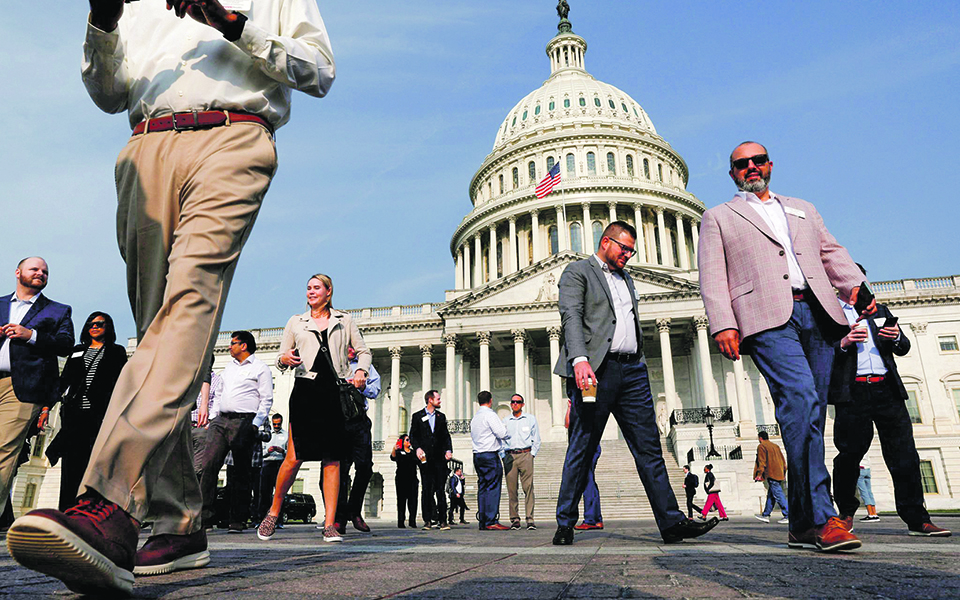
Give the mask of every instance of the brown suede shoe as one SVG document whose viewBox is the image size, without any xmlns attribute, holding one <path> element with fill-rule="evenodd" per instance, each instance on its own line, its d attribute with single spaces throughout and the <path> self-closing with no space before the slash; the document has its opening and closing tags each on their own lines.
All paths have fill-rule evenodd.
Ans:
<svg viewBox="0 0 960 600">
<path fill-rule="evenodd" d="M 136 522 L 115 504 L 97 495 L 87 495 L 75 506 L 62 513 L 52 509 L 34 510 L 16 520 L 8 532 L 7 543 L 10 553 L 17 562 L 28 568 L 60 579 L 74 592 L 96 595 L 111 594 L 130 594 L 134 580 L 133 572 L 139 528 Z"/>
<path fill-rule="evenodd" d="M 846 531 L 852 533 L 854 529 L 854 516 L 848 516 L 840 515 L 839 519 L 842 525 Z"/>
<path fill-rule="evenodd" d="M 827 523 L 817 529 L 816 540 L 816 545 L 819 550 L 823 552 L 835 552 L 847 550 L 852 550 L 861 547 L 861 542 L 857 537 L 848 531 L 840 517 L 832 517 L 828 519 Z"/>
<path fill-rule="evenodd" d="M 207 548 L 206 531 L 202 529 L 194 533 L 186 535 L 161 534 L 149 537 L 141 549 L 136 553 L 135 564 L 133 571 L 135 575 L 157 575 L 182 570 L 202 567 L 210 563 L 210 554 Z"/>
<path fill-rule="evenodd" d="M 788 547 L 795 549 L 817 549 L 817 539 L 816 530 L 812 528 L 803 532 L 797 533 L 790 531 L 788 538 Z"/>
</svg>

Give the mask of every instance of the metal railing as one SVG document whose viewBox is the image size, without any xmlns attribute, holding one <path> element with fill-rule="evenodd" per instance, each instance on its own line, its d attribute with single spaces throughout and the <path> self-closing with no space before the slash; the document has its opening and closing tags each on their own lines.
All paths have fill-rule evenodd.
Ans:
<svg viewBox="0 0 960 600">
<path fill-rule="evenodd" d="M 687 423 L 706 423 L 706 417 L 709 411 L 713 415 L 714 421 L 733 421 L 733 411 L 732 407 L 716 407 L 714 408 L 708 408 L 675 409 L 670 416 L 670 424 L 675 425 Z"/>
<path fill-rule="evenodd" d="M 385 448 L 385 441 L 381 440 L 377 440 L 372 442 L 372 450 L 376 452 L 377 451 L 383 451 Z"/>
<path fill-rule="evenodd" d="M 724 446 L 716 446 L 715 449 L 720 455 L 720 457 L 729 460 L 743 460 L 742 447 L 738 445 L 734 447 L 722 445 Z M 707 455 L 710 451 L 710 448 L 706 446 L 696 446 L 689 449 L 687 453 L 687 464 L 697 461 L 709 461 L 712 457 L 708 458 Z"/>
<path fill-rule="evenodd" d="M 471 428 L 470 429 L 471 420 L 447 420 L 448 430 L 451 435 L 458 434 L 470 434 Z"/>
<path fill-rule="evenodd" d="M 758 424 L 757 429 L 758 433 L 762 431 L 766 432 L 772 436 L 781 436 L 780 428 L 778 424 Z"/>
</svg>

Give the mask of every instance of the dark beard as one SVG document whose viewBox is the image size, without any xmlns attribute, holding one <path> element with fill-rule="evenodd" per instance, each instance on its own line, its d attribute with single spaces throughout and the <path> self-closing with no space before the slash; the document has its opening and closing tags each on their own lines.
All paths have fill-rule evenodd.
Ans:
<svg viewBox="0 0 960 600">
<path fill-rule="evenodd" d="M 34 290 L 39 293 L 41 291 L 46 287 L 46 280 L 38 286 L 34 285 L 31 278 L 21 275 L 19 279 L 20 284 L 25 287 L 29 289 Z"/>
</svg>

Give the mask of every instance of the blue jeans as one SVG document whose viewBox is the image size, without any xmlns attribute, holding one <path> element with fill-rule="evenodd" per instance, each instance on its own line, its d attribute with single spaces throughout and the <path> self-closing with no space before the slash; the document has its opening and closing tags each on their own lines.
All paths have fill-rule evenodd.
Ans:
<svg viewBox="0 0 960 600">
<path fill-rule="evenodd" d="M 768 490 L 765 507 L 763 511 L 763 516 L 770 516 L 776 504 L 780 505 L 781 511 L 784 518 L 789 518 L 789 513 L 788 504 L 782 488 L 781 482 L 773 479 L 767 479 Z"/>
<path fill-rule="evenodd" d="M 474 453 L 474 466 L 478 476 L 478 517 L 480 529 L 498 523 L 498 513 L 500 504 L 503 469 L 498 453 L 493 452 Z"/>
<path fill-rule="evenodd" d="M 871 470 L 868 468 L 861 468 L 860 471 L 857 483 L 857 487 L 864 505 L 867 506 L 875 506 L 876 504 L 872 491 L 871 480 Z"/>
<path fill-rule="evenodd" d="M 590 524 L 602 523 L 601 505 L 599 492 L 595 477 L 595 472 L 597 464 L 601 454 L 601 446 L 598 444 L 587 478 L 587 484 L 583 494 L 584 512 L 584 522 Z"/>
<path fill-rule="evenodd" d="M 829 518 L 837 516 L 830 497 L 830 475 L 825 464 L 824 433 L 829 383 L 835 349 L 827 339 L 829 331 L 838 327 L 815 300 L 794 302 L 793 312 L 788 322 L 779 328 L 763 331 L 744 340 L 744 352 L 750 354 L 770 388 L 787 455 L 790 476 L 790 531 L 800 534 L 812 528 L 824 525 Z"/>
<path fill-rule="evenodd" d="M 557 508 L 558 526 L 571 527 L 577 523 L 579 502 L 586 488 L 591 467 L 591 458 L 595 455 L 609 416 L 613 415 L 634 458 L 638 473 L 651 505 L 659 530 L 663 531 L 685 520 L 669 482 L 660 444 L 660 435 L 656 422 L 646 364 L 640 360 L 630 363 L 623 363 L 607 358 L 595 372 L 598 380 L 596 402 L 584 403 L 580 391 L 571 385 L 569 390 L 572 401 L 570 414 L 569 441 L 564 464 Z"/>
</svg>

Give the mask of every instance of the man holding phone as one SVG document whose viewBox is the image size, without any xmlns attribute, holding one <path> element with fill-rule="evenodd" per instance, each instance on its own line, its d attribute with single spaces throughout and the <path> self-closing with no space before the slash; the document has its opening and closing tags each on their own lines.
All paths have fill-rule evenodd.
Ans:
<svg viewBox="0 0 960 600">
<path fill-rule="evenodd" d="M 842 310 L 837 303 L 834 288 L 863 314 L 874 314 L 876 302 L 860 297 L 862 275 L 846 250 L 830 234 L 812 203 L 772 193 L 768 188 L 773 166 L 765 147 L 755 142 L 743 142 L 731 152 L 729 174 L 740 190 L 732 200 L 703 213 L 698 254 L 701 291 L 711 331 L 723 356 L 738 361 L 741 353 L 750 354 L 770 388 L 788 457 L 790 522 L 788 546 L 833 551 L 856 549 L 862 544 L 840 521 L 830 499 L 830 476 L 825 465 L 824 433 L 828 390 L 835 342 L 849 330 Z"/>
<path fill-rule="evenodd" d="M 851 330 L 841 340 L 836 348 L 829 390 L 829 402 L 835 406 L 834 442 L 839 452 L 834 459 L 833 479 L 835 499 L 842 519 L 848 530 L 852 530 L 854 518 L 859 502 L 855 496 L 861 461 L 872 443 L 874 424 L 878 432 L 884 461 L 893 479 L 897 513 L 908 526 L 910 535 L 943 537 L 952 535 L 950 531 L 933 525 L 924 505 L 919 456 L 916 450 L 912 423 L 904 402 L 909 397 L 898 372 L 894 356 L 903 356 L 910 350 L 910 342 L 897 325 L 898 320 L 884 304 L 877 304 L 876 315 L 857 321 L 858 314 L 853 306 L 839 300 Z M 865 276 L 867 271 L 857 263 Z"/>
</svg>

